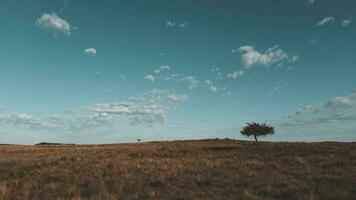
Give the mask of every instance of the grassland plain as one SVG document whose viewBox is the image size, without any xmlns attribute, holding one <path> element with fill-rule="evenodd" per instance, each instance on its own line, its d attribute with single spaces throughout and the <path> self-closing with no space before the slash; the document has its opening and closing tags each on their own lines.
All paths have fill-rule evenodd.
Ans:
<svg viewBox="0 0 356 200">
<path fill-rule="evenodd" d="M 263 142 L 258 150 L 254 143 L 245 141 L 225 140 L 202 140 L 194 141 L 151 142 L 132 144 L 96 145 L 22 146 L 0 146 L 0 199 L 21 200 L 31 199 L 36 200 L 66 199 L 70 200 L 99 199 L 249 199 L 253 200 L 262 199 L 356 199 L 356 143 L 336 143 L 332 142 L 316 143 L 273 143 Z"/>
</svg>

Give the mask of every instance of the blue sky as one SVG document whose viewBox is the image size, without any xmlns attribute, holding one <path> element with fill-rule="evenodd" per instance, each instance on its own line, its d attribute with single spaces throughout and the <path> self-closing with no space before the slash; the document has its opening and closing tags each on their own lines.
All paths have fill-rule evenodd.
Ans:
<svg viewBox="0 0 356 200">
<path fill-rule="evenodd" d="M 195 139 L 204 138 L 242 138 L 238 132 L 247 121 L 267 122 L 275 126 L 277 133 L 268 140 L 306 141 L 323 141 L 327 140 L 356 141 L 356 68 L 355 64 L 356 38 L 355 18 L 356 2 L 352 0 L 301 0 L 285 1 L 279 0 L 201 1 L 176 1 L 156 0 L 147 2 L 109 0 L 84 2 L 76 0 L 5 0 L 0 2 L 0 81 L 0 143 L 13 143 L 30 144 L 43 141 L 53 142 L 104 143 L 131 142 L 138 138 L 149 140 Z"/>
</svg>

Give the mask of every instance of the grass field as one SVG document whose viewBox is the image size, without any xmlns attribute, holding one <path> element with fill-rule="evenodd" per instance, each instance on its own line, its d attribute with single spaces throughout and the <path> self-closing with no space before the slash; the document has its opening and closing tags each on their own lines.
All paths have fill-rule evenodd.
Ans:
<svg viewBox="0 0 356 200">
<path fill-rule="evenodd" d="M 261 143 L 260 148 L 256 148 L 254 143 L 230 140 L 203 140 L 195 141 L 156 142 L 130 144 L 79 146 L 0 146 L 0 199 L 34 199 L 78 199 L 211 199 L 323 199 L 356 199 L 356 143 Z"/>
</svg>

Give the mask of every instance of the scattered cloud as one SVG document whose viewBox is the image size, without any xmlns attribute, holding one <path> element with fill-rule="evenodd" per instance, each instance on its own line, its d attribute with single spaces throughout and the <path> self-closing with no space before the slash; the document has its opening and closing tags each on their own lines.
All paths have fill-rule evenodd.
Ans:
<svg viewBox="0 0 356 200">
<path fill-rule="evenodd" d="M 190 24 L 187 22 L 186 22 L 184 23 L 179 24 L 180 29 L 181 28 L 184 28 Z"/>
<path fill-rule="evenodd" d="M 218 92 L 218 88 L 215 86 L 209 86 L 209 90 L 210 92 L 214 92 L 214 93 Z"/>
<path fill-rule="evenodd" d="M 228 93 L 227 88 L 218 86 L 210 80 L 204 80 L 206 81 L 201 80 L 194 76 L 188 75 L 185 76 L 183 75 L 173 73 L 173 74 L 166 73 L 162 73 L 163 70 L 169 70 L 172 68 L 168 65 L 162 65 L 153 72 L 158 75 L 155 77 L 151 75 L 146 75 L 144 78 L 145 80 L 153 82 L 157 79 L 162 79 L 168 81 L 172 81 L 184 83 L 188 88 L 190 90 L 195 90 L 196 88 L 203 89 L 207 91 L 215 93 L 220 92 L 224 95 Z M 218 81 L 224 78 L 224 76 L 219 67 L 214 67 L 209 71 L 215 75 L 215 81 Z"/>
<path fill-rule="evenodd" d="M 171 102 L 184 102 L 188 100 L 189 96 L 185 94 L 180 94 L 175 91 L 168 90 L 164 90 L 154 89 L 138 97 L 133 97 L 129 98 L 129 100 L 136 101 L 136 100 L 147 103 L 154 104 L 163 104 Z"/>
<path fill-rule="evenodd" d="M 183 82 L 188 88 L 189 90 L 202 89 L 209 92 L 215 93 L 219 93 L 223 95 L 229 95 L 230 92 L 228 91 L 226 87 L 221 87 L 217 85 L 211 80 L 201 80 L 194 76 L 182 76 L 178 74 L 169 74 L 164 77 L 164 80 L 169 81 Z M 223 77 L 222 73 L 221 73 L 219 68 L 214 68 L 210 71 L 217 74 L 216 80 L 217 82 L 220 78 L 221 75 Z"/>
<path fill-rule="evenodd" d="M 159 73 L 164 70 L 169 70 L 172 68 L 168 65 L 163 65 L 161 66 L 153 72 L 158 73 Z"/>
<path fill-rule="evenodd" d="M 112 121 L 108 117 L 100 116 L 96 116 L 91 114 L 87 116 L 87 113 L 81 113 L 81 116 L 74 118 L 66 118 L 54 115 L 53 116 L 45 117 L 36 116 L 25 113 L 1 112 L 0 115 L 0 124 L 7 126 L 13 126 L 17 128 L 44 131 L 61 131 L 59 132 L 68 131 L 78 131 L 85 130 L 112 125 Z"/>
<path fill-rule="evenodd" d="M 167 99 L 172 101 L 175 102 L 186 102 L 188 100 L 189 96 L 187 95 L 183 95 L 176 93 L 169 93 L 171 94 L 167 94 L 166 97 Z"/>
<path fill-rule="evenodd" d="M 352 22 L 353 21 L 349 19 L 347 20 L 343 20 L 342 25 L 344 27 L 345 27 L 349 26 Z"/>
<path fill-rule="evenodd" d="M 186 102 L 190 96 L 184 94 L 180 94 L 174 91 L 155 89 L 137 97 L 132 97 L 125 101 L 121 101 L 109 103 L 100 103 L 89 106 L 84 109 L 76 110 L 66 110 L 64 116 L 59 116 L 55 115 L 46 117 L 37 116 L 25 113 L 10 112 L 4 109 L 0 109 L 0 125 L 7 126 L 12 126 L 21 129 L 26 129 L 42 131 L 67 132 L 75 132 L 86 131 L 94 129 L 109 129 L 115 126 L 128 122 L 133 125 L 148 125 L 150 126 L 156 123 L 165 123 L 168 112 L 171 111 L 172 102 L 175 103 Z"/>
<path fill-rule="evenodd" d="M 173 27 L 184 28 L 188 26 L 189 24 L 189 22 L 179 23 L 176 22 L 172 20 L 168 21 L 166 23 L 167 28 L 168 27 Z"/>
<path fill-rule="evenodd" d="M 192 76 L 187 76 L 182 78 L 181 77 L 180 81 L 185 82 L 188 86 L 189 89 L 192 90 L 196 88 L 200 82 L 196 77 Z"/>
<path fill-rule="evenodd" d="M 212 85 L 214 83 L 210 80 L 205 80 L 204 83 L 208 85 Z"/>
<path fill-rule="evenodd" d="M 269 48 L 264 52 L 259 52 L 254 48 L 256 47 L 252 46 L 246 45 L 248 46 L 242 46 L 239 48 L 239 52 L 242 53 L 241 58 L 242 63 L 245 69 L 249 69 L 253 66 L 263 66 L 267 67 L 273 64 L 281 64 L 284 62 L 294 62 L 298 60 L 298 56 L 291 54 L 287 53 L 276 45 L 270 48 Z"/>
<path fill-rule="evenodd" d="M 351 106 L 356 105 L 356 93 L 355 91 L 352 95 L 348 96 L 340 96 L 332 98 L 326 105 L 326 106 L 331 107 L 353 107 Z"/>
<path fill-rule="evenodd" d="M 178 74 L 170 74 L 166 76 L 163 78 L 167 81 L 171 80 L 175 80 L 179 77 L 181 76 Z"/>
<path fill-rule="evenodd" d="M 213 67 L 210 71 L 213 73 L 220 72 L 221 69 L 218 67 Z"/>
<path fill-rule="evenodd" d="M 167 27 L 172 27 L 176 25 L 177 24 L 173 21 L 167 21 L 166 24 Z"/>
<path fill-rule="evenodd" d="M 312 125 L 312 124 L 316 125 L 321 123 L 346 122 L 356 122 L 356 90 L 349 95 L 333 97 L 328 101 L 324 103 L 318 103 L 310 105 L 305 106 L 299 109 L 292 115 L 291 115 L 285 120 L 280 124 L 283 126 L 295 126 Z"/>
<path fill-rule="evenodd" d="M 209 80 L 205 80 L 204 83 L 205 89 L 206 87 L 208 91 L 213 93 L 222 92 L 226 92 L 226 88 L 221 88 L 216 85 L 215 84 L 213 81 Z"/>
<path fill-rule="evenodd" d="M 100 116 L 104 116 L 114 118 L 118 118 L 118 119 L 126 117 L 129 119 L 130 123 L 134 125 L 145 124 L 165 123 L 168 112 L 171 111 L 170 102 L 176 103 L 185 102 L 188 100 L 189 96 L 184 94 L 180 94 L 174 91 L 154 89 L 140 96 L 136 97 L 131 97 L 126 101 L 110 103 L 98 104 L 94 105 L 91 109 Z"/>
<path fill-rule="evenodd" d="M 155 81 L 155 77 L 151 75 L 146 75 L 144 78 L 144 80 L 151 81 L 149 82 L 154 82 Z"/>
<path fill-rule="evenodd" d="M 242 71 L 235 70 L 234 72 L 227 74 L 227 78 L 234 79 L 235 80 L 239 77 L 243 75 L 243 74 L 246 72 Z"/>
<path fill-rule="evenodd" d="M 103 104 L 96 104 L 92 109 L 93 111 L 101 116 L 114 116 L 116 117 L 129 116 L 132 124 L 149 124 L 158 122 L 163 123 L 166 118 L 166 108 L 160 105 L 156 104 L 141 105 L 134 102 L 115 102 L 117 103 Z"/>
<path fill-rule="evenodd" d="M 224 77 L 223 73 L 222 73 L 220 68 L 219 67 L 215 67 L 211 69 L 211 74 L 212 72 L 215 76 L 216 80 L 224 79 L 222 78 Z"/>
<path fill-rule="evenodd" d="M 330 23 L 334 23 L 335 21 L 335 17 L 329 16 L 330 17 L 326 17 L 324 18 L 315 25 L 314 27 L 317 27 L 325 25 Z"/>
<path fill-rule="evenodd" d="M 94 48 L 88 48 L 84 50 L 84 52 L 86 55 L 95 56 L 97 54 L 97 50 Z"/>
<path fill-rule="evenodd" d="M 305 0 L 305 3 L 302 5 L 306 6 L 309 6 L 315 3 L 315 0 Z"/>
<path fill-rule="evenodd" d="M 65 20 L 61 18 L 55 13 L 50 14 L 46 13 L 44 13 L 41 17 L 36 20 L 35 24 L 42 29 L 51 33 L 55 36 L 63 35 L 66 36 L 71 36 L 72 32 L 71 32 L 73 28 L 71 24 Z"/>
</svg>

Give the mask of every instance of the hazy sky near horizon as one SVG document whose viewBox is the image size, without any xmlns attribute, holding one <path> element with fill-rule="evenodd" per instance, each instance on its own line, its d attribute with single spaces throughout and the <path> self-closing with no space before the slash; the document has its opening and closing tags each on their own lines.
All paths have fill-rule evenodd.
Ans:
<svg viewBox="0 0 356 200">
<path fill-rule="evenodd" d="M 278 0 L 211 0 L 207 1 L 199 0 L 170 1 L 164 0 L 140 1 L 109 0 L 93 1 L 65 0 L 2 0 L 0 7 L 0 143 L 15 143 L 30 144 L 38 142 L 111 143 L 134 141 L 138 138 L 149 140 L 195 139 L 204 138 L 241 138 L 239 131 L 247 121 L 266 122 L 274 125 L 277 132 L 270 140 L 306 141 L 356 141 L 356 0 L 294 0 L 290 1 Z"/>
</svg>

